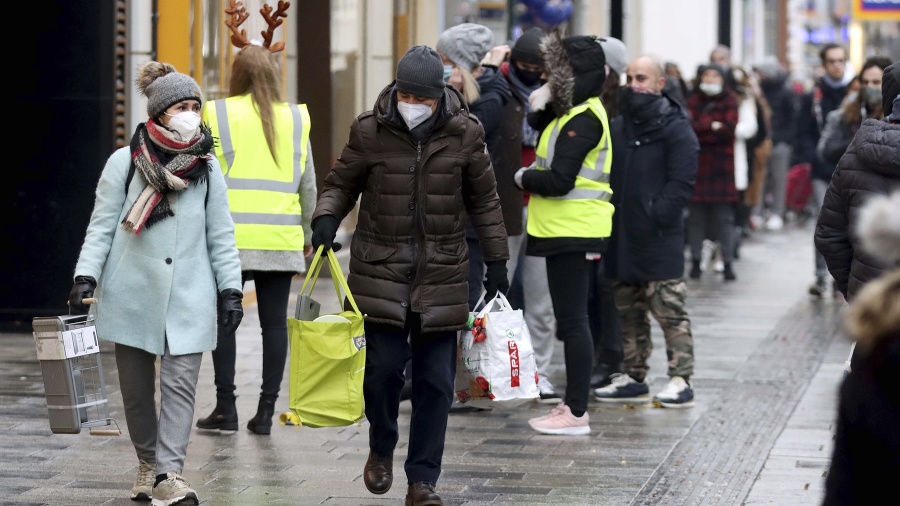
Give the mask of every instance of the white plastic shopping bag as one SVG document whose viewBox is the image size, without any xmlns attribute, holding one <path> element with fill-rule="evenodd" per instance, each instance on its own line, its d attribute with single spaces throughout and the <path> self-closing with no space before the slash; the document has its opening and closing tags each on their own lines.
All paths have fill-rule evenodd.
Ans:
<svg viewBox="0 0 900 506">
<path fill-rule="evenodd" d="M 457 401 L 478 407 L 487 408 L 513 407 L 533 400 L 539 396 L 537 385 L 538 378 L 532 343 L 522 310 L 513 309 L 504 295 L 498 292 L 497 296 L 487 302 L 482 309 L 471 314 L 470 329 L 460 332 L 455 386 Z"/>
</svg>

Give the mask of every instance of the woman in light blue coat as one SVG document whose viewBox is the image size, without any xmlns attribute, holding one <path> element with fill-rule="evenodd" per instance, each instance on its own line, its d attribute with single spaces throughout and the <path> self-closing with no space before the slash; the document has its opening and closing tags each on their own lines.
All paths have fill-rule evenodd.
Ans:
<svg viewBox="0 0 900 506">
<path fill-rule="evenodd" d="M 115 344 L 115 352 L 128 429 L 139 460 L 138 473 L 131 499 L 153 500 L 153 505 L 199 504 L 196 493 L 181 476 L 193 417 L 195 391 L 202 354 L 217 347 L 217 300 L 224 330 L 234 331 L 242 317 L 240 264 L 221 168 L 210 153 L 214 142 L 209 129 L 200 123 L 201 91 L 196 82 L 170 65 L 151 61 L 141 66 L 136 83 L 148 100 L 148 121 L 139 125 L 129 145 L 112 153 L 99 179 L 94 208 L 75 270 L 75 283 L 68 299 L 72 312 L 88 312 L 83 299 L 96 296 L 95 311 L 98 336 Z M 155 400 L 156 360 L 160 356 L 160 410 L 157 416 Z"/>
</svg>

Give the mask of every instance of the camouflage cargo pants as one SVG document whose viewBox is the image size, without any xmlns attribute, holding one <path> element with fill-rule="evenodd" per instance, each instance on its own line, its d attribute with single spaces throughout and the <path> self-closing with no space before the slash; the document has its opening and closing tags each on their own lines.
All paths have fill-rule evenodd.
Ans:
<svg viewBox="0 0 900 506">
<path fill-rule="evenodd" d="M 637 284 L 614 283 L 615 301 L 621 320 L 625 369 L 628 374 L 637 380 L 644 380 L 649 369 L 647 361 L 652 351 L 651 331 L 648 313 L 652 314 L 659 324 L 664 334 L 668 364 L 667 376 L 677 376 L 688 377 L 692 375 L 694 367 L 693 339 L 689 317 L 684 308 L 686 295 L 686 286 L 683 279 L 673 279 Z"/>
</svg>

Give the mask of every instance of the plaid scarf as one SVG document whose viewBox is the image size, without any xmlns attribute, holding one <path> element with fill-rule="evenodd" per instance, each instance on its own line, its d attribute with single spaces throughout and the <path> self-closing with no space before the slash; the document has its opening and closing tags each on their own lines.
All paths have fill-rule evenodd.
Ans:
<svg viewBox="0 0 900 506">
<path fill-rule="evenodd" d="M 206 163 L 214 144 L 210 129 L 205 125 L 201 126 L 196 136 L 187 142 L 177 141 L 174 135 L 151 119 L 137 127 L 130 144 L 133 163 L 147 184 L 133 204 L 121 223 L 124 230 L 137 234 L 159 221 L 174 215 L 170 201 L 170 193 L 174 191 L 184 191 L 192 181 L 195 184 L 204 180 L 208 175 Z"/>
</svg>

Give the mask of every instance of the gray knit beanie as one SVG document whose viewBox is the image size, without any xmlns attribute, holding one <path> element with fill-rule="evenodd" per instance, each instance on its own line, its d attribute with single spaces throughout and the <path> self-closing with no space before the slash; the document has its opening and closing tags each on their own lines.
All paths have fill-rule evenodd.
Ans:
<svg viewBox="0 0 900 506">
<path fill-rule="evenodd" d="M 136 82 L 138 91 L 148 99 L 147 111 L 149 118 L 157 118 L 172 105 L 184 100 L 193 99 L 202 103 L 202 93 L 199 86 L 194 79 L 187 75 L 179 73 L 171 64 L 149 61 L 141 65 L 138 71 Z"/>
<path fill-rule="evenodd" d="M 628 62 L 627 51 L 625 44 L 619 39 L 611 37 L 603 37 L 597 39 L 603 49 L 606 60 L 606 64 L 620 76 L 624 75 L 626 71 Z"/>
<path fill-rule="evenodd" d="M 397 67 L 395 88 L 399 91 L 423 97 L 434 98 L 440 98 L 443 94 L 446 84 L 443 77 L 443 67 L 441 59 L 437 52 L 428 46 L 420 45 L 409 49 L 399 62 Z"/>
<path fill-rule="evenodd" d="M 463 23 L 449 28 L 440 35 L 436 47 L 437 51 L 447 57 L 457 65 L 471 72 L 479 66 L 486 55 L 493 46 L 493 32 L 486 26 L 470 23 Z"/>
</svg>

